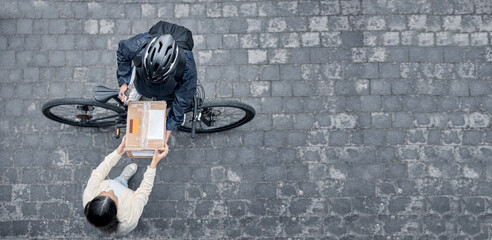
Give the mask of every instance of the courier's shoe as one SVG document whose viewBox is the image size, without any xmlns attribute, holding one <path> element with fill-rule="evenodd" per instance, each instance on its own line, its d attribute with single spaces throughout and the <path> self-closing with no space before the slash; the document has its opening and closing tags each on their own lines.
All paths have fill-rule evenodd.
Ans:
<svg viewBox="0 0 492 240">
<path fill-rule="evenodd" d="M 131 163 L 125 167 L 120 175 L 122 177 L 127 181 L 136 173 L 138 169 L 138 165 L 134 163 Z"/>
</svg>

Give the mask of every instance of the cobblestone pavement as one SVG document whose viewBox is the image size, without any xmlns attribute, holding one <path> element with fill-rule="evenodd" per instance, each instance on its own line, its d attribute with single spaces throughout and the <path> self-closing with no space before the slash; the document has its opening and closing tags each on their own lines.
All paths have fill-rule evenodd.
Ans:
<svg viewBox="0 0 492 240">
<path fill-rule="evenodd" d="M 114 129 L 85 129 L 61 125 L 43 117 L 39 109 L 46 100 L 64 97 L 92 97 L 92 88 L 97 85 L 116 87 L 116 52 L 118 41 L 144 31 L 161 19 L 187 26 L 193 31 L 199 78 L 210 99 L 235 99 L 254 105 L 257 117 L 247 126 L 219 134 L 199 135 L 194 141 L 186 133 L 173 133 L 170 141 L 171 153 L 159 166 L 154 188 L 139 224 L 126 238 L 219 239 L 492 239 L 492 138 L 491 123 L 492 97 L 492 0 L 414 0 L 241 1 L 203 0 L 169 1 L 146 0 L 104 1 L 21 1 L 1 0 L 0 12 L 0 238 L 37 238 L 98 239 L 102 236 L 84 220 L 81 195 L 91 170 L 120 143 L 114 137 Z M 136 189 L 148 160 L 135 160 L 141 168 L 129 186 Z M 114 178 L 131 159 L 125 157 L 109 175 Z"/>
</svg>

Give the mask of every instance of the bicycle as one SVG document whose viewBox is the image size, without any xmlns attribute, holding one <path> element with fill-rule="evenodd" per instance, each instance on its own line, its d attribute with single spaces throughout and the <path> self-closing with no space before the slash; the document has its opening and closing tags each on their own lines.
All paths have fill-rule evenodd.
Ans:
<svg viewBox="0 0 492 240">
<path fill-rule="evenodd" d="M 126 128 L 127 114 L 127 107 L 118 97 L 119 90 L 108 88 L 104 86 L 96 86 L 93 91 L 93 95 L 94 99 L 78 98 L 66 98 L 50 100 L 43 105 L 42 110 L 43 115 L 52 120 L 65 124 L 81 127 L 92 127 L 101 128 L 117 126 L 116 137 L 119 137 L 121 128 Z M 203 88 L 199 84 L 190 107 L 185 110 L 185 119 L 183 124 L 178 129 L 185 132 L 191 132 L 191 137 L 194 138 L 196 133 L 210 133 L 219 132 L 235 128 L 245 124 L 252 120 L 255 116 L 255 112 L 254 108 L 247 104 L 241 102 L 230 100 L 219 100 L 205 101 L 205 93 Z M 112 98 L 117 103 L 109 103 Z"/>
</svg>

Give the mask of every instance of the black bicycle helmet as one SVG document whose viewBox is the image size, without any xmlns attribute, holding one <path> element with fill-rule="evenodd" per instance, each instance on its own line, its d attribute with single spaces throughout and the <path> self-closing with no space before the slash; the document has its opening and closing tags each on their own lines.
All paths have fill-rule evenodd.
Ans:
<svg viewBox="0 0 492 240">
<path fill-rule="evenodd" d="M 158 84 L 159 83 L 164 83 L 175 68 L 176 68 L 178 56 L 178 48 L 174 39 L 170 34 L 165 34 L 158 37 L 153 38 L 146 48 L 145 52 L 142 57 L 143 67 L 143 73 L 144 81 Z"/>
</svg>

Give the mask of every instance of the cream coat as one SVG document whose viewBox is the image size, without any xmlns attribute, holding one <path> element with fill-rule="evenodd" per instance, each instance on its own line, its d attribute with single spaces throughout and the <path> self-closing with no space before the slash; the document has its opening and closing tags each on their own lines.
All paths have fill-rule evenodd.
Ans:
<svg viewBox="0 0 492 240">
<path fill-rule="evenodd" d="M 128 188 L 124 190 L 120 197 L 118 198 L 117 213 L 117 217 L 120 222 L 117 232 L 118 235 L 123 235 L 133 230 L 137 225 L 143 209 L 147 202 L 153 186 L 156 170 L 148 167 L 147 168 L 142 181 L 138 189 L 135 192 Z M 104 180 L 113 166 L 114 167 L 122 157 L 115 151 L 106 157 L 102 163 L 97 168 L 93 170 L 83 194 L 83 207 L 100 193 L 104 191 L 109 191 L 109 184 L 110 180 Z"/>
</svg>

